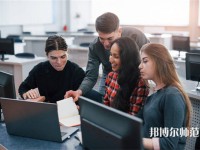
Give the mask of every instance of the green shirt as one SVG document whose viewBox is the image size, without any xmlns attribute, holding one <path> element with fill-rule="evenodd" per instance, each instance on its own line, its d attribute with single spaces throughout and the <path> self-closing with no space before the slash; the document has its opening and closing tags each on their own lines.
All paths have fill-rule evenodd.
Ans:
<svg viewBox="0 0 200 150">
<path fill-rule="evenodd" d="M 185 136 L 181 137 L 181 130 L 186 128 L 186 106 L 185 101 L 182 95 L 178 89 L 174 87 L 170 86 L 159 90 L 155 93 L 148 97 L 144 105 L 143 109 L 139 112 L 137 116 L 143 119 L 143 133 L 145 138 L 151 138 L 155 137 L 159 138 L 160 148 L 162 150 L 183 150 L 185 146 L 186 142 L 186 140 Z M 157 135 L 156 134 L 151 132 L 152 128 L 157 128 L 160 132 L 160 128 L 164 128 L 169 131 L 169 134 L 171 134 L 170 130 L 176 128 L 178 135 L 173 136 L 171 135 L 165 136 L 168 134 L 165 134 L 165 135 L 161 133 Z"/>
</svg>

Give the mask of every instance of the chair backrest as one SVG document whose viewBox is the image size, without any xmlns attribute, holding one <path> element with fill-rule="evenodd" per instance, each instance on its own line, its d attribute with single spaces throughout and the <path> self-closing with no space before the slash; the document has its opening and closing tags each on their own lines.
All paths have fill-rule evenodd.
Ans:
<svg viewBox="0 0 200 150">
<path fill-rule="evenodd" d="M 85 43 L 80 43 L 80 46 L 85 47 L 89 47 L 90 43 L 88 42 L 83 42 Z"/>
<path fill-rule="evenodd" d="M 190 98 L 192 105 L 193 109 L 191 121 L 191 129 L 192 127 L 196 128 L 200 128 L 200 108 L 199 110 L 200 106 L 200 101 L 198 99 Z M 194 137 L 188 137 L 186 145 L 185 150 L 194 150 L 195 148 L 196 139 L 198 138 Z"/>
<path fill-rule="evenodd" d="M 21 43 L 22 43 L 22 38 L 21 40 L 20 35 L 9 35 L 5 38 L 10 39 L 14 39 L 14 42 Z"/>
<path fill-rule="evenodd" d="M 31 35 L 31 32 L 22 32 L 23 35 Z"/>
<path fill-rule="evenodd" d="M 46 31 L 45 33 L 49 35 L 54 35 L 58 33 L 59 32 L 53 31 Z"/>
</svg>

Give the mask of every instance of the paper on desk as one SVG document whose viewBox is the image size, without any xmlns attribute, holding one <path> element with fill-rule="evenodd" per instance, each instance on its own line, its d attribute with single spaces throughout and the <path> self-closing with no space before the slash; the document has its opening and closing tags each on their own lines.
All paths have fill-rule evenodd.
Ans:
<svg viewBox="0 0 200 150">
<path fill-rule="evenodd" d="M 80 117 L 79 112 L 75 103 L 71 97 L 66 99 L 65 99 L 58 101 L 57 100 L 58 113 L 59 121 L 62 125 L 67 126 L 75 126 L 80 125 Z"/>
</svg>

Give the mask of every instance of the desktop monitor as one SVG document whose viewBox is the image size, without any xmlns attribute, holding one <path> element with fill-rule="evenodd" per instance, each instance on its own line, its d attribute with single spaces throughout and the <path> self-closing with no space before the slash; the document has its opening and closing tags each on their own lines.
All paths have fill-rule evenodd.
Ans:
<svg viewBox="0 0 200 150">
<path fill-rule="evenodd" d="M 0 38 L 0 55 L 1 53 L 0 59 L 3 61 L 7 59 L 9 58 L 5 58 L 5 54 L 15 55 L 14 54 L 14 39 Z"/>
<path fill-rule="evenodd" d="M 0 97 L 11 98 L 16 98 L 15 88 L 14 77 L 13 75 L 2 71 L 0 71 Z"/>
<path fill-rule="evenodd" d="M 80 108 L 81 124 L 82 140 L 84 148 L 89 149 L 131 149 L 135 150 L 136 149 L 138 150 L 143 149 L 142 142 L 142 120 L 136 117 L 131 115 L 115 109 L 102 104 L 95 101 L 81 96 L 79 99 Z"/>
<path fill-rule="evenodd" d="M 14 76 L 11 74 L 1 71 L 0 72 L 0 97 L 11 98 L 16 98 L 15 87 L 14 80 Z M 0 120 L 1 118 L 1 104 L 0 106 Z"/>
<path fill-rule="evenodd" d="M 200 69 L 197 68 L 200 68 L 200 53 L 187 53 L 186 56 L 186 79 L 188 80 L 197 81 L 198 83 L 196 89 L 199 90 L 200 90 L 200 86 L 199 88 L 198 85 L 200 81 Z"/>
<path fill-rule="evenodd" d="M 190 38 L 189 36 L 185 36 L 173 35 L 172 38 L 172 49 L 175 50 L 179 51 L 178 58 L 180 57 L 180 51 L 182 51 L 189 52 L 190 50 Z"/>
</svg>

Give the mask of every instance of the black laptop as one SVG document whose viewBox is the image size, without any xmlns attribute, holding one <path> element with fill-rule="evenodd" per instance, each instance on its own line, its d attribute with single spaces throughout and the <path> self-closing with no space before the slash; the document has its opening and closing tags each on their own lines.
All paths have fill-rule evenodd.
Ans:
<svg viewBox="0 0 200 150">
<path fill-rule="evenodd" d="M 141 150 L 143 149 L 142 138 L 142 120 L 134 116 L 115 109 L 85 97 L 80 96 L 79 99 L 81 121 L 82 143 L 85 149 L 106 149 L 121 150 L 128 149 L 137 150 Z"/>
<path fill-rule="evenodd" d="M 8 133 L 13 135 L 27 137 L 37 139 L 52 141 L 59 142 L 63 142 L 65 139 L 70 138 L 71 135 L 77 131 L 78 131 L 78 128 L 74 127 L 64 127 L 59 125 L 57 106 L 56 104 L 39 102 L 33 102 L 22 100 L 2 98 L 0 98 L 0 101 L 2 108 L 7 131 Z"/>
</svg>

